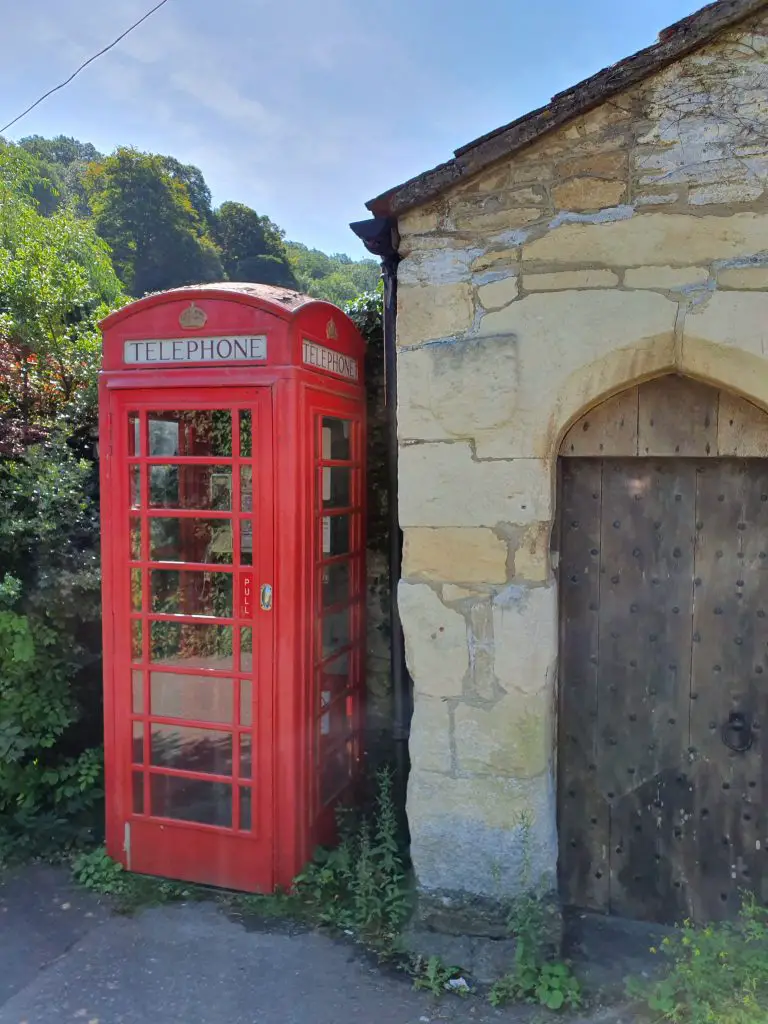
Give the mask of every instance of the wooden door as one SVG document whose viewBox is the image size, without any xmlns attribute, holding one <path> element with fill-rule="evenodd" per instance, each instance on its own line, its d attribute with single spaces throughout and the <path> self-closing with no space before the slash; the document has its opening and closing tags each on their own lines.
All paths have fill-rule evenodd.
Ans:
<svg viewBox="0 0 768 1024">
<path fill-rule="evenodd" d="M 768 898 L 768 873 L 764 868 L 768 822 L 763 806 L 763 764 L 760 726 L 768 715 L 765 679 L 768 651 L 768 462 L 756 459 L 573 459 L 561 461 L 561 648 L 559 735 L 559 816 L 561 888 L 568 905 L 668 923 L 688 915 L 700 921 L 734 916 L 742 888 Z"/>
</svg>

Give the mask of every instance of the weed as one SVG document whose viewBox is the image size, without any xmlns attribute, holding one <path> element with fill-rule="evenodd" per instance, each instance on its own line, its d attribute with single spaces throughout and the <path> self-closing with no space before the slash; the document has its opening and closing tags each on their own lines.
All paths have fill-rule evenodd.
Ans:
<svg viewBox="0 0 768 1024">
<path fill-rule="evenodd" d="M 659 1019 L 681 1024 L 764 1024 L 768 1018 L 768 909 L 757 905 L 754 895 L 745 894 L 737 921 L 697 927 L 686 920 L 674 934 L 664 939 L 658 952 L 669 960 L 669 967 L 664 977 L 651 983 L 633 980 L 627 985 L 630 994 L 644 999 L 651 1010 L 659 1015 Z"/>
<path fill-rule="evenodd" d="M 536 1002 L 552 1010 L 581 1006 L 581 988 L 568 963 L 555 958 L 551 940 L 554 907 L 548 893 L 543 888 L 535 886 L 532 881 L 530 818 L 524 814 L 520 817 L 522 859 L 520 873 L 520 895 L 512 901 L 508 918 L 508 928 L 516 941 L 514 966 L 510 972 L 495 983 L 488 995 L 492 1006 L 499 1006 L 513 999 Z"/>
<path fill-rule="evenodd" d="M 318 851 L 315 859 L 294 882 L 294 892 L 307 907 L 309 916 L 319 922 L 354 934 L 384 954 L 396 951 L 399 934 L 408 912 L 408 899 L 405 882 L 405 872 L 398 842 L 396 813 L 392 793 L 392 776 L 387 768 L 377 772 L 377 795 L 374 822 L 364 820 L 355 827 L 341 821 L 343 839 L 335 849 Z"/>
<path fill-rule="evenodd" d="M 413 975 L 413 988 L 430 991 L 435 998 L 439 998 L 447 991 L 463 997 L 469 995 L 472 990 L 467 983 L 461 976 L 461 968 L 445 965 L 438 956 L 432 956 L 427 959 L 416 956 L 411 963 L 411 971 Z"/>
<path fill-rule="evenodd" d="M 198 887 L 184 883 L 140 875 L 125 871 L 123 867 L 109 857 L 102 846 L 74 857 L 72 864 L 73 875 L 77 881 L 87 889 L 112 898 L 121 913 L 131 913 L 142 907 L 176 901 L 204 898 L 205 891 Z"/>
</svg>

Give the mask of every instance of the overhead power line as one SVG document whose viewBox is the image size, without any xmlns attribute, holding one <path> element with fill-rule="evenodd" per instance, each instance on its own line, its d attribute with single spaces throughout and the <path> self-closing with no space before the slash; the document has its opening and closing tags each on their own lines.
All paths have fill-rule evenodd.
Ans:
<svg viewBox="0 0 768 1024">
<path fill-rule="evenodd" d="M 85 61 L 64 81 L 47 91 L 28 107 L 0 129 L 0 135 L 19 121 L 55 92 L 59 91 L 67 85 L 89 65 L 113 48 L 129 34 L 138 27 L 169 0 L 161 0 L 157 4 L 131 25 L 110 43 Z"/>
</svg>

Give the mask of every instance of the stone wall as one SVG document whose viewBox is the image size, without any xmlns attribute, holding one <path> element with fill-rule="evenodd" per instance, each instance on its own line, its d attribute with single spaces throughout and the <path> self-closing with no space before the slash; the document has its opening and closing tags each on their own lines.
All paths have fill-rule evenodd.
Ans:
<svg viewBox="0 0 768 1024">
<path fill-rule="evenodd" d="M 569 426 L 590 407 L 637 381 L 674 371 L 712 382 L 768 407 L 768 19 L 750 23 L 446 193 L 438 201 L 402 215 L 398 325 L 400 512 L 405 548 L 399 598 L 415 695 L 408 808 L 415 868 L 422 892 L 468 894 L 495 899 L 518 888 L 529 864 L 531 877 L 554 878 L 557 857 L 554 722 L 557 668 L 557 592 L 550 544 L 555 518 L 555 469 L 558 447 Z"/>
</svg>

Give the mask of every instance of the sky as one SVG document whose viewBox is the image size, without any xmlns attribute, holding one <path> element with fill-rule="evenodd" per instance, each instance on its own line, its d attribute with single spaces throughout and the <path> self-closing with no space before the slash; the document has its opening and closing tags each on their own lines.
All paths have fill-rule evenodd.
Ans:
<svg viewBox="0 0 768 1024">
<path fill-rule="evenodd" d="M 364 203 L 381 192 L 451 157 L 455 148 L 547 102 L 556 93 L 656 40 L 657 32 L 702 5 L 692 0 L 389 0 L 170 0 L 149 20 L 7 132 L 6 137 L 69 135 L 90 142 L 107 154 L 120 144 L 169 155 L 201 167 L 217 204 L 229 199 L 246 203 L 284 227 L 287 238 L 330 252 L 347 252 L 356 259 L 367 254 L 347 225 L 368 216 Z M 3 0 L 3 59 L 0 63 L 0 125 L 5 124 L 153 6 L 154 0 Z"/>
</svg>

